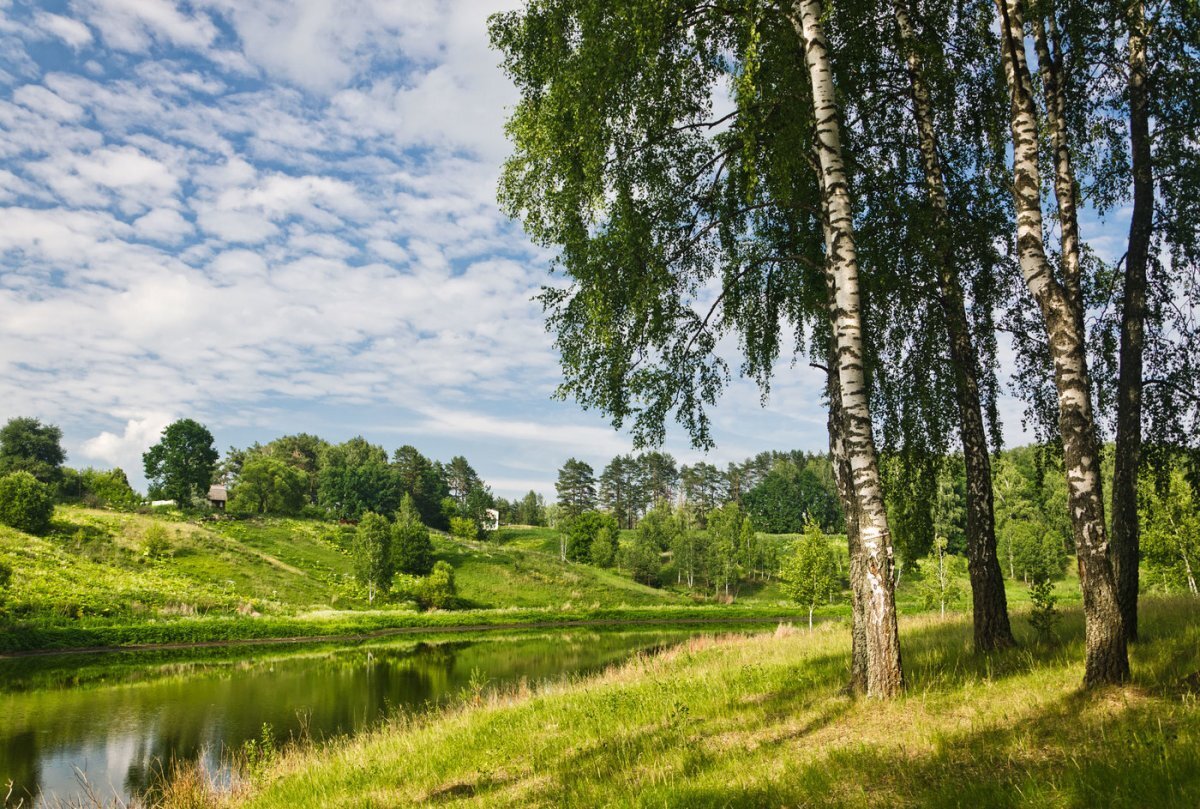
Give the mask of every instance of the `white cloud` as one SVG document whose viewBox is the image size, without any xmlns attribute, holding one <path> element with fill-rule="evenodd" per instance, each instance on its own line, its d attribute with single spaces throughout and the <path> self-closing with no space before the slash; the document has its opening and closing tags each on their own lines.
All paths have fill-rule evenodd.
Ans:
<svg viewBox="0 0 1200 809">
<path fill-rule="evenodd" d="M 196 1 L 183 6 L 160 0 L 77 0 L 68 7 L 74 19 L 26 11 L 33 23 L 4 32 L 15 48 L 54 35 L 81 51 L 45 65 L 7 60 L 8 71 L 28 76 L 0 106 L 0 353 L 0 416 L 30 414 L 76 426 L 92 457 L 135 470 L 170 413 L 205 418 L 215 431 L 249 423 L 274 430 L 297 404 L 323 409 L 349 424 L 364 410 L 396 412 L 395 432 L 465 443 L 468 456 L 491 452 L 496 479 L 527 486 L 574 454 L 596 462 L 631 447 L 598 418 L 549 400 L 560 370 L 535 294 L 546 278 L 547 252 L 534 248 L 496 208 L 498 163 L 508 149 L 500 124 L 515 96 L 486 41 L 486 15 L 519 0 Z M 715 417 L 727 452 L 787 445 L 822 447 L 820 393 L 807 374 L 782 368 L 769 411 L 761 412 L 754 386 L 737 382 Z"/>
<path fill-rule="evenodd" d="M 165 427 L 174 420 L 169 414 L 155 413 L 129 419 L 120 435 L 106 430 L 83 442 L 80 452 L 86 457 L 113 466 L 120 466 L 130 475 L 140 477 L 142 466 L 142 453 L 158 442 Z"/>
<path fill-rule="evenodd" d="M 46 12 L 38 12 L 34 17 L 34 24 L 48 33 L 57 37 L 72 48 L 79 49 L 92 43 L 93 37 L 89 28 L 84 24 L 74 19 L 60 15 Z"/>
<path fill-rule="evenodd" d="M 189 15 L 181 12 L 175 3 L 168 0 L 76 0 L 71 4 L 75 15 L 86 19 L 97 29 L 108 46 L 122 51 L 145 52 L 155 40 L 202 50 L 214 41 L 218 31 L 210 18 L 203 14 Z"/>
<path fill-rule="evenodd" d="M 145 240 L 154 241 L 169 244 L 177 244 L 193 233 L 193 226 L 179 214 L 176 210 L 164 208 L 156 208 L 139 218 L 133 223 L 133 227 L 139 237 Z"/>
<path fill-rule="evenodd" d="M 13 93 L 13 100 L 34 111 L 61 121 L 73 121 L 82 117 L 83 109 L 77 105 L 67 102 L 51 91 L 40 85 L 29 84 L 17 88 Z"/>
<path fill-rule="evenodd" d="M 413 432 L 461 437 L 477 437 L 563 448 L 586 448 L 588 452 L 617 454 L 629 450 L 629 441 L 610 429 L 572 424 L 550 424 L 518 419 L 500 418 L 483 413 L 440 409 L 428 409 L 423 412 L 424 420 L 408 428 Z"/>
</svg>

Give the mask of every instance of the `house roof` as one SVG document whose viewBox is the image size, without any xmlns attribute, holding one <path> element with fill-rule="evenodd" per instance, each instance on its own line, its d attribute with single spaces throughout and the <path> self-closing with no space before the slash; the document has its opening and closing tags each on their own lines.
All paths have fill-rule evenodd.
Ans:
<svg viewBox="0 0 1200 809">
<path fill-rule="evenodd" d="M 208 499 L 211 501 L 227 501 L 228 497 L 227 491 L 227 487 L 223 485 L 211 485 L 208 494 Z"/>
</svg>

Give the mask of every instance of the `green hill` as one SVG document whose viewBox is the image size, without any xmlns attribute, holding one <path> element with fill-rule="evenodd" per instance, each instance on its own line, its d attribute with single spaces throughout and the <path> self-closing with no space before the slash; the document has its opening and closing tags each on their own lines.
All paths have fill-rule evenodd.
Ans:
<svg viewBox="0 0 1200 809">
<path fill-rule="evenodd" d="M 666 605 L 691 603 L 684 595 L 643 585 L 616 573 L 587 565 L 560 561 L 557 532 L 547 528 L 504 527 L 488 542 L 465 542 L 443 535 L 434 538 L 437 558 L 446 560 L 454 567 L 460 595 L 479 607 L 555 607 L 559 606 L 598 607 Z"/>
</svg>

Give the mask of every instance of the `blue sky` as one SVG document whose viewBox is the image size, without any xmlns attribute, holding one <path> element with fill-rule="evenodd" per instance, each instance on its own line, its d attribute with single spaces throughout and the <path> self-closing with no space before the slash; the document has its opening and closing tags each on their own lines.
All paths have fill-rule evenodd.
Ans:
<svg viewBox="0 0 1200 809">
<path fill-rule="evenodd" d="M 507 149 L 501 125 L 515 96 L 486 43 L 485 18 L 514 3 L 369 0 L 195 0 L 77 0 L 28 3 L 0 0 L 0 381 L 0 419 L 30 414 L 62 426 L 71 465 L 121 466 L 141 484 L 141 454 L 171 419 L 191 416 L 210 426 L 221 449 L 303 430 L 337 441 L 359 434 L 390 449 L 409 442 L 436 459 L 464 453 L 499 495 L 512 496 L 534 488 L 551 497 L 556 469 L 571 455 L 599 466 L 631 445 L 599 415 L 550 398 L 558 379 L 556 357 L 533 296 L 548 279 L 547 260 L 495 206 L 496 176 Z M 783 362 L 765 410 L 753 385 L 736 379 L 714 414 L 717 464 L 773 448 L 825 448 L 819 372 Z M 676 428 L 665 447 L 685 463 L 701 459 Z M 1020 440 L 1018 405 L 1004 400 L 1008 439 Z"/>
</svg>

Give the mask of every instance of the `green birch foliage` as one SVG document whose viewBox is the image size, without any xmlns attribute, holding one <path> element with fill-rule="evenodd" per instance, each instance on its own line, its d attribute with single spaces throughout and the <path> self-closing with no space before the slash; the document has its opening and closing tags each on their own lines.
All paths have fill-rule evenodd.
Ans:
<svg viewBox="0 0 1200 809">
<path fill-rule="evenodd" d="M 730 502 L 711 512 L 708 517 L 708 567 L 710 580 L 715 589 L 722 590 L 728 595 L 732 584 L 736 583 L 741 574 L 743 526 L 748 520 L 741 508 L 736 503 Z"/>
<path fill-rule="evenodd" d="M 805 105 L 806 74 L 794 27 L 780 8 L 756 1 L 727 7 L 697 2 L 542 0 L 491 19 L 491 37 L 522 96 L 506 128 L 515 148 L 501 178 L 500 201 L 537 243 L 556 248 L 566 282 L 545 289 L 542 300 L 561 355 L 565 379 L 558 392 L 607 413 L 617 427 L 629 423 L 638 443 L 658 443 L 672 414 L 700 447 L 711 445 L 708 409 L 730 377 L 727 362 L 714 351 L 725 333 L 738 334 L 744 359 L 741 370 L 766 388 L 784 334 L 795 334 L 824 300 L 817 191 L 804 144 L 811 142 L 810 105 Z"/>
<path fill-rule="evenodd" d="M 1200 597 L 1200 520 L 1200 499 L 1180 468 L 1176 466 L 1170 473 L 1165 483 L 1155 487 L 1147 478 L 1141 487 L 1142 553 L 1148 567 L 1147 584 L 1157 583 L 1169 590 L 1183 590 Z"/>
<path fill-rule="evenodd" d="M 780 572 L 783 589 L 786 595 L 809 610 L 810 626 L 813 612 L 817 605 L 825 602 L 830 598 L 838 583 L 836 560 L 828 539 L 816 522 L 809 520 L 801 537 L 792 546 L 791 553 L 784 558 Z"/>
<path fill-rule="evenodd" d="M 391 549 L 391 531 L 387 518 L 372 512 L 365 512 L 359 522 L 352 545 L 352 554 L 356 579 L 368 589 L 368 601 L 373 603 L 376 592 L 387 592 L 393 573 L 393 561 Z"/>
</svg>

